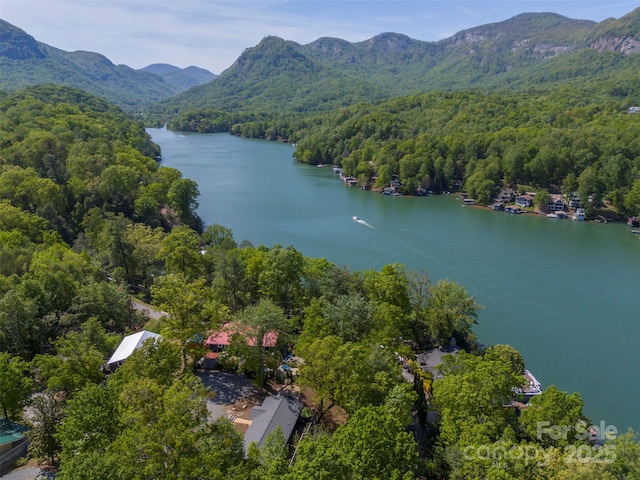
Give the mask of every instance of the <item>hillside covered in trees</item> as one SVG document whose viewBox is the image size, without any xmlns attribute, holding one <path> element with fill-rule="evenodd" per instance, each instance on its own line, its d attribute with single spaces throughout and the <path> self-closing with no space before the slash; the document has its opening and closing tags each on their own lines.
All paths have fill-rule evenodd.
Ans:
<svg viewBox="0 0 640 480">
<path fill-rule="evenodd" d="M 292 247 L 237 245 L 229 228 L 219 225 L 202 226 L 196 214 L 198 185 L 154 160 L 158 152 L 140 123 L 100 99 L 66 87 L 43 86 L 0 97 L 0 391 L 2 416 L 30 423 L 31 455 L 48 460 L 60 479 L 302 479 L 521 478 L 544 479 L 595 478 L 638 478 L 640 449 L 632 432 L 609 438 L 603 448 L 590 442 L 580 396 L 549 387 L 525 409 L 515 408 L 525 363 L 517 351 L 505 344 L 480 349 L 473 332 L 481 306 L 451 279 L 432 284 L 427 275 L 394 263 L 376 271 L 349 271 L 321 259 L 307 257 Z M 312 390 L 317 423 L 298 443 L 293 460 L 276 431 L 261 449 L 252 448 L 245 459 L 241 436 L 226 418 L 211 423 L 205 403 L 210 394 L 191 370 L 202 351 L 195 341 L 230 320 L 260 331 L 278 330 L 282 342 L 272 353 L 235 342 L 228 368 L 237 368 L 263 386 L 264 366 L 278 366 L 282 352 L 293 352 L 303 360 L 295 384 Z M 145 320 L 131 307 L 131 292 L 171 314 L 144 327 L 162 333 L 163 339 L 140 348 L 120 369 L 105 378 L 102 366 L 123 334 L 141 329 Z M 438 379 L 422 371 L 413 359 L 418 352 L 448 344 L 452 337 L 468 351 L 445 360 Z M 325 424 L 322 419 L 337 408 L 345 413 L 340 425 Z M 416 382 L 407 383 L 397 356 L 405 357 Z M 539 428 L 540 422 L 570 428 L 564 436 Z M 30 405 L 30 415 L 22 417 L 25 405 Z M 439 421 L 427 415 L 438 411 Z"/>
<path fill-rule="evenodd" d="M 604 200 L 624 216 L 640 214 L 640 143 L 640 118 L 628 112 L 628 103 L 611 101 L 594 102 L 583 92 L 564 89 L 546 94 L 488 94 L 477 92 L 426 94 L 397 99 L 374 106 L 356 106 L 325 117 L 314 126 L 293 132 L 293 139 L 298 145 L 294 157 L 301 162 L 316 164 L 334 163 L 342 167 L 345 174 L 355 176 L 364 187 L 383 189 L 395 176 L 401 180 L 403 193 L 414 194 L 418 188 L 445 191 L 461 188 L 481 204 L 491 204 L 500 189 L 506 186 L 548 193 L 579 194 L 581 204 L 591 212 Z"/>
</svg>

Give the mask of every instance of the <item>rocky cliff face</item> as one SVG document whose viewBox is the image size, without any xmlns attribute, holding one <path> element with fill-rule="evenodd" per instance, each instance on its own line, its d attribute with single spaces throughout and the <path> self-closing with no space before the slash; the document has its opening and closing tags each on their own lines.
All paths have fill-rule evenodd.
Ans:
<svg viewBox="0 0 640 480">
<path fill-rule="evenodd" d="M 609 37 L 601 38 L 591 43 L 589 47 L 599 52 L 610 51 L 616 51 L 627 55 L 630 54 L 640 53 L 640 41 L 635 39 L 622 36 L 624 37 Z"/>
<path fill-rule="evenodd" d="M 45 59 L 46 55 L 42 50 L 35 39 L 20 29 L 12 25 L 5 21 L 0 19 L 0 56 L 12 60 Z"/>
</svg>

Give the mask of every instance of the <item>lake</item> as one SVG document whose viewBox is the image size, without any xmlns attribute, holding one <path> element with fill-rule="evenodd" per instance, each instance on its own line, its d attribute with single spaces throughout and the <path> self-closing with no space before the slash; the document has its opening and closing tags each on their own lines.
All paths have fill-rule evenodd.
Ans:
<svg viewBox="0 0 640 480">
<path fill-rule="evenodd" d="M 454 195 L 418 197 L 388 196 L 345 186 L 329 166 L 322 168 L 295 163 L 291 144 L 238 138 L 227 134 L 189 134 L 149 128 L 152 139 L 162 147 L 162 165 L 174 167 L 199 184 L 200 200 L 198 212 L 206 224 L 217 223 L 231 228 L 237 242 L 247 239 L 254 245 L 291 245 L 307 257 L 323 257 L 334 263 L 354 270 L 377 269 L 397 261 L 413 271 L 427 271 L 433 282 L 446 277 L 464 285 L 483 307 L 475 330 L 482 344 L 510 343 L 523 354 L 527 367 L 545 387 L 552 385 L 569 392 L 578 391 L 585 402 L 584 412 L 594 423 L 615 426 L 621 433 L 631 427 L 640 432 L 640 312 L 640 239 L 625 225 L 551 219 L 536 214 L 512 215 L 472 206 L 464 207 Z M 365 220 L 366 224 L 353 222 L 354 214 Z"/>
</svg>

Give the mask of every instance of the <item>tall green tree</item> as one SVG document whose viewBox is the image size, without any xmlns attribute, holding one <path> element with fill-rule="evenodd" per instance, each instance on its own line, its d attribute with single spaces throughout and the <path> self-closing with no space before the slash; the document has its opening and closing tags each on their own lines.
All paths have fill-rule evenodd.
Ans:
<svg viewBox="0 0 640 480">
<path fill-rule="evenodd" d="M 400 264 L 396 263 L 391 265 L 386 265 L 378 272 L 369 270 L 364 272 L 364 288 L 370 298 L 377 303 L 387 303 L 397 306 L 403 311 L 408 311 L 410 307 L 409 288 L 409 280 L 404 266 Z"/>
<path fill-rule="evenodd" d="M 273 332 L 278 335 L 285 333 L 287 325 L 286 317 L 282 309 L 271 301 L 266 299 L 261 299 L 257 304 L 246 307 L 239 317 L 241 323 L 251 337 L 255 338 L 255 345 L 259 355 L 259 362 L 260 368 L 258 376 L 260 386 L 264 386 L 265 347 L 264 339 Z"/>
<path fill-rule="evenodd" d="M 319 417 L 323 416 L 336 403 L 339 385 L 343 372 L 336 367 L 336 353 L 342 344 L 342 340 L 336 336 L 328 336 L 323 338 L 317 339 L 300 351 L 296 351 L 297 355 L 305 359 L 304 363 L 299 368 L 299 376 L 298 381 L 300 385 L 312 387 L 315 396 L 314 400 L 318 407 Z"/>
<path fill-rule="evenodd" d="M 346 341 L 360 341 L 371 331 L 373 318 L 375 310 L 375 305 L 361 294 L 346 294 L 338 297 L 326 307 L 325 317 L 331 326 L 331 332 Z"/>
<path fill-rule="evenodd" d="M 334 440 L 336 447 L 340 449 L 344 458 L 352 473 L 352 478 L 373 479 L 389 479 L 406 480 L 415 478 L 419 462 L 417 446 L 411 434 L 405 431 L 405 426 L 383 406 L 368 406 L 360 409 L 352 416 L 347 423 L 336 431 Z"/>
<path fill-rule="evenodd" d="M 197 199 L 199 195 L 198 187 L 196 182 L 190 179 L 183 179 L 181 178 L 174 181 L 168 191 L 167 198 L 170 206 L 174 209 L 182 223 L 193 228 L 197 228 L 200 226 L 197 221 L 198 219 L 195 211 L 199 204 Z"/>
<path fill-rule="evenodd" d="M 583 401 L 579 393 L 575 392 L 571 394 L 561 391 L 553 385 L 546 389 L 542 394 L 534 397 L 528 403 L 529 407 L 522 411 L 520 422 L 530 437 L 546 447 L 555 446 L 563 448 L 570 444 L 577 443 L 583 443 L 587 436 L 587 420 L 582 411 Z"/>
<path fill-rule="evenodd" d="M 631 190 L 625 195 L 624 201 L 624 206 L 626 210 L 631 216 L 635 216 L 640 215 L 640 178 L 633 183 Z"/>
<path fill-rule="evenodd" d="M 127 427 L 111 446 L 111 451 L 121 459 L 121 470 L 127 478 L 135 479 L 160 478 L 224 478 L 225 470 L 241 461 L 243 454 L 241 436 L 225 427 L 226 419 L 210 424 L 205 399 L 206 391 L 195 377 L 187 376 L 182 379 L 177 379 L 167 388 L 161 388 L 156 384 L 144 379 L 129 384 L 122 393 L 122 421 Z"/>
<path fill-rule="evenodd" d="M 12 421 L 16 421 L 21 418 L 23 408 L 26 404 L 32 392 L 33 382 L 29 374 L 30 365 L 19 357 L 13 356 L 6 352 L 0 352 L 0 407 L 3 417 Z"/>
<path fill-rule="evenodd" d="M 34 396 L 31 406 L 31 413 L 29 421 L 29 430 L 27 434 L 30 441 L 29 450 L 32 455 L 38 458 L 45 458 L 51 463 L 55 465 L 58 461 L 58 456 L 61 450 L 61 445 L 57 435 L 58 429 L 64 417 L 63 407 L 61 403 L 52 392 L 45 392 Z"/>
<path fill-rule="evenodd" d="M 504 406 L 511 403 L 515 389 L 522 386 L 522 377 L 513 373 L 512 365 L 503 360 L 472 355 L 462 352 L 455 355 L 445 356 L 441 369 L 444 377 L 433 382 L 433 402 L 437 411 L 441 413 L 440 434 L 440 442 L 444 445 L 463 445 L 488 444 L 502 437 L 504 430 L 516 422 L 513 410 Z"/>
<path fill-rule="evenodd" d="M 203 257 L 200 246 L 200 238 L 196 231 L 185 225 L 174 227 L 169 234 L 165 236 L 159 254 L 164 258 L 167 272 L 171 274 L 179 274 L 184 275 L 189 281 L 198 279 L 203 274 Z"/>
<path fill-rule="evenodd" d="M 76 395 L 68 401 L 65 407 L 65 417 L 58 429 L 56 435 L 61 447 L 61 460 L 63 464 L 67 458 L 71 459 L 76 456 L 80 456 L 99 451 L 104 452 L 117 437 L 123 427 L 120 422 L 120 415 L 118 390 L 102 385 L 91 384 L 78 391 Z"/>
<path fill-rule="evenodd" d="M 516 349 L 509 345 L 496 344 L 490 347 L 485 351 L 484 358 L 488 360 L 500 360 L 511 366 L 513 374 L 518 375 L 522 375 L 525 367 L 524 361 L 520 353 Z"/>
<path fill-rule="evenodd" d="M 29 360 L 36 353 L 40 351 L 41 345 L 41 333 L 42 327 L 35 303 L 27 293 L 23 293 L 17 289 L 11 289 L 0 297 L 0 350 L 9 352 Z"/>
<path fill-rule="evenodd" d="M 190 345 L 198 335 L 203 336 L 216 326 L 217 315 L 223 315 L 222 307 L 210 302 L 210 290 L 206 287 L 204 279 L 190 281 L 184 274 L 171 273 L 156 279 L 152 288 L 152 296 L 157 306 L 168 313 L 164 321 L 162 333 L 167 339 L 176 341 L 180 348 L 182 360 L 182 368 L 185 372 L 187 365 L 187 351 Z"/>
<path fill-rule="evenodd" d="M 61 336 L 54 341 L 55 355 L 45 354 L 39 355 L 34 358 L 37 374 L 44 386 L 54 391 L 63 391 L 70 395 L 89 384 L 98 384 L 103 380 L 103 374 L 101 368 L 108 355 L 112 352 L 115 347 L 116 339 L 107 335 L 104 329 L 96 318 L 91 318 L 81 326 L 80 331 L 73 331 Z"/>
<path fill-rule="evenodd" d="M 289 313 L 296 312 L 301 305 L 303 291 L 301 282 L 304 264 L 302 254 L 290 246 L 285 248 L 276 245 L 265 254 L 262 265 L 263 268 L 258 277 L 259 292 L 261 297 L 268 299 Z"/>
<path fill-rule="evenodd" d="M 342 454 L 343 452 L 335 446 L 332 436 L 327 432 L 320 429 L 312 430 L 312 431 L 301 439 L 291 466 L 288 473 L 283 477 L 289 480 L 297 480 L 303 478 L 322 480 L 346 480 L 352 478 L 349 464 L 347 460 Z"/>
<path fill-rule="evenodd" d="M 446 278 L 430 288 L 428 305 L 426 315 L 427 328 L 430 334 L 432 342 L 436 345 L 447 345 L 453 336 L 463 344 L 470 344 L 474 339 L 472 331 L 473 324 L 477 324 L 478 311 L 481 307 L 476 301 L 475 297 L 469 296 L 465 288 Z"/>
</svg>

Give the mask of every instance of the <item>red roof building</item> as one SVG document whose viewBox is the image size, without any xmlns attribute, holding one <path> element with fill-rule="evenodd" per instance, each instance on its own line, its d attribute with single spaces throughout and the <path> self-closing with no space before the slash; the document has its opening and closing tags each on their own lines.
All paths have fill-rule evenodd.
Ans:
<svg viewBox="0 0 640 480">
<path fill-rule="evenodd" d="M 246 339 L 248 346 L 256 346 L 256 339 L 255 335 L 248 327 L 240 325 L 236 323 L 227 323 L 218 331 L 212 332 L 206 340 L 205 343 L 209 349 L 214 352 L 218 352 L 223 350 L 228 347 L 234 334 L 242 335 Z M 269 331 L 264 335 L 262 343 L 264 347 L 269 348 L 275 347 L 278 339 L 278 331 Z"/>
</svg>

